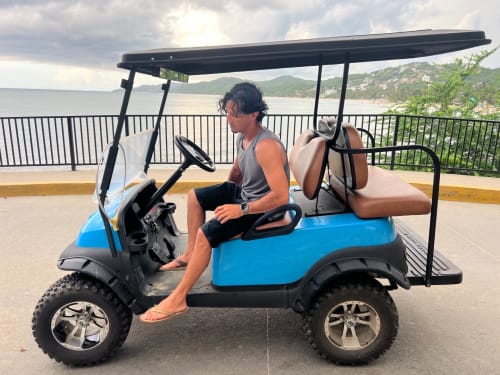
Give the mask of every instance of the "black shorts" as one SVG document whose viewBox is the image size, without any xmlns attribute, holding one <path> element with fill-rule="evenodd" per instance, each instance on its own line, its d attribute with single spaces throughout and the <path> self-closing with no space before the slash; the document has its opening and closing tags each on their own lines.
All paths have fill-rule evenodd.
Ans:
<svg viewBox="0 0 500 375">
<path fill-rule="evenodd" d="M 212 247 L 216 247 L 222 242 L 230 239 L 250 229 L 252 225 L 263 214 L 249 214 L 222 224 L 218 220 L 213 218 L 202 225 L 201 229 Z M 195 189 L 195 194 L 200 205 L 205 211 L 214 211 L 216 207 L 226 204 L 239 204 L 243 202 L 241 195 L 241 187 L 231 182 L 225 182 L 221 184 Z"/>
</svg>

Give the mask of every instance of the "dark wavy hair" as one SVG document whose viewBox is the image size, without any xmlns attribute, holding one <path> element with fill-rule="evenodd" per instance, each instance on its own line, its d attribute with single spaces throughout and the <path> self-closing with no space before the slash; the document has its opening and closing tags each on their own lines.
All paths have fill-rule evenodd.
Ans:
<svg viewBox="0 0 500 375">
<path fill-rule="evenodd" d="M 226 92 L 223 98 L 219 100 L 218 107 L 219 112 L 226 115 L 226 105 L 229 100 L 233 101 L 236 104 L 238 112 L 234 115 L 241 113 L 248 114 L 256 112 L 260 112 L 255 120 L 260 123 L 267 113 L 268 106 L 263 99 L 262 92 L 252 83 L 245 82 L 237 84 L 228 92 Z"/>
</svg>

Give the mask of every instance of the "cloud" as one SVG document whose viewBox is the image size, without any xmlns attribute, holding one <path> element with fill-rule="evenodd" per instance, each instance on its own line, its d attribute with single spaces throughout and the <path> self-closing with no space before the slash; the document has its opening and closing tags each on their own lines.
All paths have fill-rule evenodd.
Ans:
<svg viewBox="0 0 500 375">
<path fill-rule="evenodd" d="M 161 17 L 158 24 L 158 30 L 161 34 L 171 36 L 171 44 L 175 46 L 189 47 L 194 46 L 204 46 L 231 43 L 230 38 L 224 34 L 220 27 L 221 21 L 218 13 L 214 10 L 198 7 L 194 7 L 189 4 L 182 4 L 182 5 Z"/>
<path fill-rule="evenodd" d="M 67 77 L 81 78 L 83 82 L 89 82 L 86 73 L 74 69 L 90 69 L 112 70 L 125 52 L 144 49 L 258 42 L 319 37 L 376 33 L 433 28 L 468 28 L 485 30 L 496 46 L 500 42 L 500 8 L 496 4 L 496 0 L 425 0 L 352 0 L 345 2 L 334 0 L 270 0 L 260 3 L 250 0 L 180 0 L 176 2 L 168 2 L 164 0 L 74 0 L 3 0 L 0 4 L 0 61 L 21 61 L 42 64 L 52 64 L 60 69 L 68 68 Z M 496 53 L 485 61 L 487 66 L 500 66 L 500 53 Z M 53 73 L 54 82 L 61 84 L 61 75 Z M 454 60 L 454 54 L 442 59 Z M 369 69 L 369 64 L 365 64 L 362 69 Z M 466 50 L 462 55 L 472 53 Z"/>
<path fill-rule="evenodd" d="M 152 48 L 157 30 L 152 30 L 147 19 L 154 20 L 156 16 L 153 7 L 136 7 L 132 1 L 91 1 L 72 2 L 62 1 L 57 2 L 33 1 L 20 5 L 3 5 L 0 9 L 0 49 L 3 54 L 34 61 L 65 63 L 95 66 L 117 61 L 120 55 L 128 49 L 137 49 L 145 46 Z"/>
</svg>

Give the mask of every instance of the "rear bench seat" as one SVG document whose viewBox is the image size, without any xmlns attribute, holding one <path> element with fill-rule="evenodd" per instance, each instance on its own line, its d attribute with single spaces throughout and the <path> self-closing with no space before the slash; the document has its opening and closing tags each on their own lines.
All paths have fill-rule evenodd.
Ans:
<svg viewBox="0 0 500 375">
<path fill-rule="evenodd" d="M 330 184 L 334 190 L 354 212 L 358 216 L 362 218 L 371 218 L 391 216 L 398 216 L 428 214 L 431 209 L 431 201 L 423 192 L 406 182 L 391 172 L 372 165 L 368 165 L 366 154 L 342 154 L 330 148 L 328 157 L 329 179 Z M 344 125 L 337 141 L 337 147 L 349 149 L 362 149 L 363 145 L 360 135 L 353 125 Z"/>
<path fill-rule="evenodd" d="M 311 200 L 316 198 L 323 182 L 327 164 L 330 185 L 337 195 L 361 218 L 370 218 L 424 214 L 429 214 L 431 207 L 431 202 L 425 194 L 389 171 L 368 164 L 366 154 L 343 154 L 328 147 L 329 139 L 318 135 L 311 130 L 305 130 L 296 141 L 290 153 L 289 160 L 290 168 L 295 179 L 302 190 L 303 195 Z M 363 144 L 361 138 L 357 130 L 351 125 L 345 125 L 337 141 L 337 148 L 356 149 L 363 149 Z M 289 225 L 293 219 L 287 211 L 284 217 L 256 227 L 256 231 L 264 231 Z M 328 123 L 334 126 L 333 121 Z"/>
</svg>

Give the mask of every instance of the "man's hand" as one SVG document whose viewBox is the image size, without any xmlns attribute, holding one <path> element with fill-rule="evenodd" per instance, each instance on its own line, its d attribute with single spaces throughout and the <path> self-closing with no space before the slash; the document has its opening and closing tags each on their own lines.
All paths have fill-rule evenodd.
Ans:
<svg viewBox="0 0 500 375">
<path fill-rule="evenodd" d="M 215 218 L 222 224 L 223 224 L 230 220 L 239 218 L 243 216 L 243 212 L 242 212 L 240 204 L 226 204 L 219 206 L 214 210 Z"/>
</svg>

